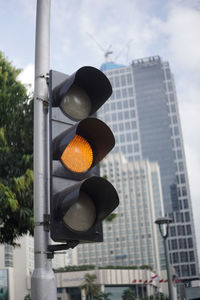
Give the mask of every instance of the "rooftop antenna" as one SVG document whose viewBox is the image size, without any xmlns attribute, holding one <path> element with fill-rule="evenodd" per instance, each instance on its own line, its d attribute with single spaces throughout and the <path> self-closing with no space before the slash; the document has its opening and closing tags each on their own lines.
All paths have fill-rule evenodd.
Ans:
<svg viewBox="0 0 200 300">
<path fill-rule="evenodd" d="M 110 55 L 114 52 L 111 50 L 112 45 L 110 44 L 108 48 L 106 49 L 101 46 L 101 45 L 94 37 L 91 33 L 87 32 L 87 33 L 89 36 L 96 44 L 99 48 L 100 49 L 102 50 L 104 54 L 105 60 L 107 62 L 111 61 Z"/>
</svg>

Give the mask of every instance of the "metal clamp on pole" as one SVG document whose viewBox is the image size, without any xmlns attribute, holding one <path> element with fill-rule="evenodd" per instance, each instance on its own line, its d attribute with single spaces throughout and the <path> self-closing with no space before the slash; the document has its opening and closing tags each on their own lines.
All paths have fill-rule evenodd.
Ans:
<svg viewBox="0 0 200 300">
<path fill-rule="evenodd" d="M 54 252 L 63 250 L 67 250 L 71 248 L 73 249 L 75 247 L 79 244 L 79 241 L 70 241 L 66 244 L 62 244 L 48 245 L 47 250 L 47 258 L 52 259 L 54 256 Z"/>
<path fill-rule="evenodd" d="M 48 214 L 44 214 L 44 220 L 41 222 L 36 222 L 35 221 L 34 226 L 44 226 L 44 231 L 45 231 L 49 232 L 50 228 L 50 215 Z"/>
</svg>

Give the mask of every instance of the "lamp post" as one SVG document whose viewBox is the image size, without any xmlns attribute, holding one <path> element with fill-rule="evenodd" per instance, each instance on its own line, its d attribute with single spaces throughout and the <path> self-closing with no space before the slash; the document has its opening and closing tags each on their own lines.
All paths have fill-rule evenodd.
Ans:
<svg viewBox="0 0 200 300">
<path fill-rule="evenodd" d="M 159 225 L 159 229 L 162 237 L 163 238 L 165 254 L 166 263 L 167 271 L 168 282 L 169 298 L 170 300 L 174 300 L 173 291 L 172 281 L 172 277 L 170 265 L 168 249 L 167 240 L 169 229 L 169 223 L 173 222 L 172 221 L 172 219 L 167 217 L 161 217 L 157 219 L 156 218 L 155 223 Z"/>
</svg>

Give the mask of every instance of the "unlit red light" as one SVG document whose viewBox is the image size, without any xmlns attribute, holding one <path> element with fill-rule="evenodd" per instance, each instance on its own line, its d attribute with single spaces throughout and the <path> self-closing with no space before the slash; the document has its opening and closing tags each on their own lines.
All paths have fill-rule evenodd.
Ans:
<svg viewBox="0 0 200 300">
<path fill-rule="evenodd" d="M 80 136 L 76 134 L 72 140 L 65 149 L 61 157 L 61 160 L 64 165 L 70 170 L 74 172 L 79 173 L 85 172 L 92 166 L 93 160 L 93 152 L 91 147 L 87 140 L 81 136 Z"/>
<path fill-rule="evenodd" d="M 77 120 L 81 120 L 89 116 L 89 115 L 91 111 L 91 101 L 89 97 L 85 91 L 81 88 L 77 86 L 74 85 L 73 84 L 67 93 L 62 99 L 61 104 L 60 102 L 60 107 L 65 114 L 71 118 Z"/>
</svg>

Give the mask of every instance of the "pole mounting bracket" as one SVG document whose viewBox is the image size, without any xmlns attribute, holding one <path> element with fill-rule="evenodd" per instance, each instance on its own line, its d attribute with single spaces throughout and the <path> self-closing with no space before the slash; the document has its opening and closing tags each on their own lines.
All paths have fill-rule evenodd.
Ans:
<svg viewBox="0 0 200 300">
<path fill-rule="evenodd" d="M 36 222 L 35 221 L 34 226 L 44 226 L 44 230 L 47 231 L 51 230 L 50 229 L 50 215 L 48 214 L 44 214 L 43 217 L 44 218 L 42 222 Z"/>
<path fill-rule="evenodd" d="M 48 245 L 47 248 L 47 257 L 48 259 L 52 259 L 54 256 L 54 252 L 60 251 L 63 250 L 67 250 L 71 248 L 73 249 L 75 247 L 79 244 L 79 241 L 69 241 L 65 244 L 60 244 Z"/>
</svg>

